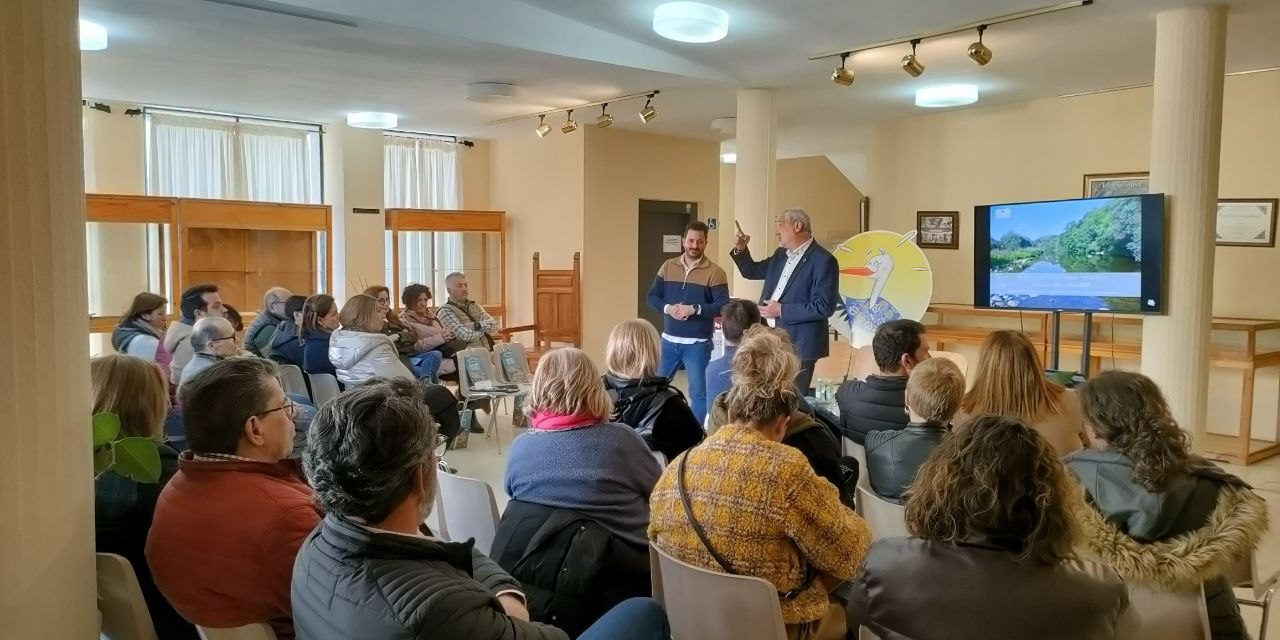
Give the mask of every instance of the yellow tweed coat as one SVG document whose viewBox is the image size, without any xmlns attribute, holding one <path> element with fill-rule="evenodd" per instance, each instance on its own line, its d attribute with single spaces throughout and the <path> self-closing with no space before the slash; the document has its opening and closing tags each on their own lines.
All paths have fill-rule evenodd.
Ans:
<svg viewBox="0 0 1280 640">
<path fill-rule="evenodd" d="M 837 488 L 815 474 L 805 457 L 797 449 L 768 439 L 754 429 L 728 424 L 682 456 L 689 456 L 684 483 L 695 515 L 713 546 L 737 573 L 767 579 L 782 593 L 803 585 L 807 563 L 824 573 L 842 579 L 852 578 L 870 543 L 870 530 L 860 517 L 840 503 Z M 680 456 L 666 468 L 651 495 L 649 537 L 654 544 L 682 561 L 714 571 L 722 570 L 700 541 L 686 517 L 676 483 Z M 817 580 L 808 589 L 780 605 L 787 625 L 817 621 L 827 613 L 828 593 Z"/>
</svg>

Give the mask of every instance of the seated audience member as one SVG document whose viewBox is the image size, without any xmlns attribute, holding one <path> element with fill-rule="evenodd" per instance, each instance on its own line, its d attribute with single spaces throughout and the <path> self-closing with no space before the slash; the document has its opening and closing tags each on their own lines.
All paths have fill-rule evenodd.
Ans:
<svg viewBox="0 0 1280 640">
<path fill-rule="evenodd" d="M 121 318 L 120 322 L 113 330 L 111 337 L 112 348 L 119 353 L 136 356 L 157 364 L 167 372 L 172 359 L 171 355 L 163 346 L 167 324 L 165 309 L 167 301 L 164 297 L 148 292 L 136 294 L 129 308 Z"/>
<path fill-rule="evenodd" d="M 421 523 L 430 510 L 436 489 L 435 436 L 431 421 L 421 411 L 421 389 L 408 380 L 375 380 L 346 392 L 320 410 L 305 461 L 306 471 L 326 516 L 299 552 L 291 586 L 296 626 L 300 640 L 397 640 L 408 637 L 448 640 L 567 640 L 568 634 L 554 627 L 531 622 L 520 584 L 469 543 L 446 543 L 423 533 Z M 578 638 L 589 640 L 667 640 L 670 632 L 662 609 L 650 599 L 634 599 L 620 606 Z"/>
<path fill-rule="evenodd" d="M 467 342 L 469 347 L 492 349 L 498 325 L 497 321 L 479 304 L 469 299 L 469 288 L 466 275 L 460 272 L 455 272 L 448 275 L 445 280 L 448 296 L 447 303 L 437 309 L 437 315 L 443 325 L 458 339 Z"/>
<path fill-rule="evenodd" d="M 903 319 L 886 322 L 877 328 L 872 341 L 872 350 L 880 373 L 867 376 L 865 380 L 848 380 L 837 389 L 836 397 L 839 408 L 842 435 L 861 445 L 865 444 L 866 434 L 872 431 L 885 431 L 903 429 L 909 420 L 905 410 L 905 390 L 908 376 L 913 368 L 930 357 L 929 346 L 925 336 L 925 327 L 917 321 Z"/>
<path fill-rule="evenodd" d="M 817 475 L 825 479 L 838 489 L 842 504 L 851 507 L 855 504 L 857 475 L 847 478 L 842 468 L 840 444 L 834 432 L 797 406 L 789 418 L 782 443 L 795 448 L 803 454 Z M 724 392 L 714 398 L 707 426 L 707 434 L 713 434 L 728 421 L 728 393 Z M 792 348 L 788 335 L 782 331 L 752 324 L 745 332 L 772 331 L 788 348 Z M 738 334 L 738 341 L 742 340 L 744 334 Z M 733 374 L 733 367 L 726 373 Z M 744 361 L 743 366 L 751 364 Z M 750 303 L 753 309 L 757 305 Z M 732 353 L 736 354 L 736 347 Z"/>
<path fill-rule="evenodd" d="M 950 423 L 958 408 L 965 389 L 964 377 L 956 364 L 943 358 L 932 358 L 921 363 L 912 370 L 905 391 L 906 408 L 911 420 L 903 430 L 873 431 L 867 434 L 865 445 L 868 479 L 874 493 L 884 499 L 901 505 L 918 469 L 950 430 Z"/>
<path fill-rule="evenodd" d="M 652 493 L 649 537 L 653 544 L 678 559 L 709 570 L 764 578 L 777 589 L 789 639 L 844 639 L 848 630 L 844 608 L 831 600 L 830 590 L 853 575 L 870 542 L 870 532 L 860 517 L 840 503 L 836 488 L 815 474 L 802 453 L 781 443 L 796 405 L 799 359 L 775 331 L 756 330 L 747 333 L 734 356 L 733 385 L 727 393 L 728 422 L 702 443 L 670 463 Z"/>
<path fill-rule="evenodd" d="M 126 558 L 133 567 L 158 635 L 162 638 L 193 639 L 197 637 L 194 627 L 181 618 L 156 587 L 143 553 L 159 493 L 178 468 L 178 453 L 163 442 L 163 425 L 169 409 L 168 380 L 156 365 L 141 358 L 122 354 L 112 354 L 92 359 L 90 366 L 94 414 L 106 412 L 115 414 L 120 419 L 120 437 L 143 437 L 156 441 L 161 465 L 159 479 L 155 484 L 137 482 L 114 471 L 105 472 L 95 478 L 95 532 L 97 552 L 118 554 Z"/>
<path fill-rule="evenodd" d="M 1060 457 L 1079 449 L 1087 443 L 1078 397 L 1074 392 L 1046 379 L 1040 356 L 1025 334 L 1010 329 L 990 333 L 982 345 L 973 384 L 965 396 L 953 425 L 962 430 L 973 415 L 1001 415 L 1014 416 L 1040 433 L 1053 447 Z"/>
<path fill-rule="evenodd" d="M 1080 391 L 1080 401 L 1093 446 L 1069 454 L 1064 462 L 1084 487 L 1090 508 L 1084 506 L 1079 513 L 1086 549 L 1117 571 L 1125 581 L 1158 590 L 1191 590 L 1203 585 L 1214 640 L 1248 638 L 1231 586 L 1221 572 L 1255 550 L 1267 526 L 1267 505 L 1245 482 L 1189 450 L 1187 434 L 1176 423 L 1156 383 L 1138 373 L 1108 371 L 1093 377 Z"/>
<path fill-rule="evenodd" d="M 281 323 L 290 318 L 285 308 L 287 301 L 292 295 L 290 291 L 282 287 L 273 287 L 264 294 L 263 307 L 257 314 L 246 331 L 244 339 L 246 349 L 255 356 L 268 357 L 267 349 L 270 345 L 275 328 Z"/>
<path fill-rule="evenodd" d="M 161 492 L 147 543 L 146 556 L 159 589 L 185 619 L 200 626 L 224 628 L 268 622 L 280 638 L 293 638 L 289 589 L 295 556 L 303 541 L 321 519 L 296 461 L 288 458 L 294 444 L 294 405 L 277 382 L 278 367 L 262 358 L 233 358 L 216 362 L 181 386 L 180 393 L 189 448 L 180 458 L 178 472 Z"/>
<path fill-rule="evenodd" d="M 745 331 L 751 327 L 762 324 L 762 319 L 757 303 L 744 299 L 733 299 L 721 309 L 722 328 L 724 343 L 724 351 L 722 357 L 711 361 L 708 365 L 706 376 L 707 397 L 713 401 L 721 394 L 728 390 L 731 384 L 732 363 L 733 357 Z"/>
<path fill-rule="evenodd" d="M 376 299 L 383 323 L 380 332 L 391 337 L 403 362 L 416 378 L 437 382 L 439 371 L 442 365 L 442 354 L 431 350 L 426 346 L 428 341 L 419 339 L 414 330 L 403 323 L 396 312 L 390 308 L 390 290 L 381 284 L 367 287 L 363 294 Z"/>
<path fill-rule="evenodd" d="M 1070 505 L 1080 497 L 1052 448 L 1038 433 L 1013 417 L 983 416 L 944 439 L 918 473 L 906 505 L 906 527 L 913 537 L 879 539 L 872 545 L 854 582 L 849 607 L 851 619 L 879 637 L 921 640 L 986 640 L 994 638 L 1033 638 L 1047 640 L 1109 640 L 1117 637 L 1117 626 L 1129 603 L 1125 586 L 1111 569 L 1072 557 L 1076 536 Z"/>
<path fill-rule="evenodd" d="M 683 394 L 671 385 L 668 378 L 656 375 L 660 353 L 660 338 L 655 328 L 647 320 L 635 319 L 622 322 L 613 329 L 606 344 L 605 365 L 608 371 L 602 380 L 614 407 L 614 421 L 630 426 L 637 431 L 652 450 L 661 452 L 670 460 L 702 440 L 704 433 L 699 420 L 693 413 Z"/>
<path fill-rule="evenodd" d="M 224 316 L 232 325 L 236 333 L 241 334 L 246 330 L 240 314 L 236 308 L 228 304 L 223 304 Z M 248 355 L 254 355 L 245 348 L 240 351 Z"/>
<path fill-rule="evenodd" d="M 234 329 L 229 321 L 220 317 L 208 317 L 198 321 L 194 326 L 189 339 L 194 355 L 188 365 L 184 367 L 179 385 L 183 384 L 216 362 L 228 358 L 238 356 L 240 350 Z"/>
<path fill-rule="evenodd" d="M 200 284 L 189 288 L 183 292 L 179 303 L 181 315 L 180 321 L 170 325 L 164 334 L 164 348 L 172 356 L 169 368 L 169 377 L 172 384 L 177 385 L 181 382 L 183 369 L 194 356 L 194 351 L 191 346 L 189 340 L 193 327 L 197 320 L 206 317 L 224 317 L 225 309 L 218 292 L 218 286 L 211 284 Z"/>
<path fill-rule="evenodd" d="M 452 358 L 456 354 L 458 345 L 451 344 L 454 340 L 453 333 L 442 325 L 432 306 L 432 293 L 429 287 L 419 284 L 410 284 L 403 290 L 402 299 L 405 309 L 399 316 L 400 322 L 413 331 L 417 340 L 414 347 L 421 353 L 429 351 L 439 352 L 441 359 L 439 374 L 449 374 L 456 372 L 456 365 Z M 410 361 L 420 365 L 423 358 L 419 356 L 410 356 Z"/>
<path fill-rule="evenodd" d="M 307 299 L 303 306 L 301 329 L 301 335 L 303 342 L 303 359 L 302 368 L 305 373 L 336 375 L 336 370 L 329 358 L 329 345 L 332 332 L 339 327 L 339 312 L 334 298 L 326 294 L 317 294 Z"/>
<path fill-rule="evenodd" d="M 281 364 L 290 364 L 301 368 L 303 363 L 303 346 L 300 336 L 300 326 L 302 318 L 302 311 L 307 298 L 303 296 L 290 296 L 287 300 L 284 307 L 286 320 L 282 321 L 276 326 L 267 346 L 263 351 L 263 355 Z"/>
</svg>

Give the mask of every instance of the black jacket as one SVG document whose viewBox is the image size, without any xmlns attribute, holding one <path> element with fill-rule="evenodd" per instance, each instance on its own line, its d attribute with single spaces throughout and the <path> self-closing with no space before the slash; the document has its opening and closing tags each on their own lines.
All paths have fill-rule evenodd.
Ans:
<svg viewBox="0 0 1280 640">
<path fill-rule="evenodd" d="M 837 391 L 836 397 L 840 412 L 842 434 L 860 445 L 865 444 L 865 435 L 872 431 L 886 431 L 902 429 L 908 424 L 908 416 L 905 411 L 905 391 L 907 380 L 905 376 L 889 376 L 869 375 L 865 381 L 851 380 L 841 384 Z"/>
<path fill-rule="evenodd" d="M 567 640 L 568 636 L 557 628 L 522 621 L 506 615 L 496 594 L 506 590 L 520 590 L 520 585 L 469 543 L 451 543 L 390 533 L 376 533 L 331 513 L 301 546 L 295 564 L 290 594 L 297 640 L 413 640 Z"/>
<path fill-rule="evenodd" d="M 523 584 L 532 620 L 552 624 L 576 637 L 614 606 L 631 597 L 647 597 L 651 592 L 648 548 L 627 543 L 587 516 L 575 511 L 513 500 L 508 503 L 498 527 L 493 546 L 493 558 Z"/>
<path fill-rule="evenodd" d="M 268 346 L 263 355 L 281 364 L 289 364 L 297 366 L 301 369 L 304 363 L 303 344 L 299 336 L 299 328 L 297 324 L 291 321 L 283 321 L 278 324 L 273 333 Z"/>
<path fill-rule="evenodd" d="M 912 423 L 901 430 L 889 431 L 874 431 L 867 434 L 865 444 L 868 479 L 875 494 L 883 499 L 900 504 L 904 503 L 904 493 L 914 479 L 916 472 L 946 435 L 946 427 L 936 424 Z"/>
<path fill-rule="evenodd" d="M 626 379 L 607 374 L 602 378 L 607 391 L 614 404 L 615 412 L 614 421 L 630 426 L 638 432 L 653 451 L 661 451 L 669 461 L 699 443 L 705 435 L 699 421 L 694 415 L 682 393 L 670 385 L 669 379 L 662 377 L 639 379 Z"/>
</svg>

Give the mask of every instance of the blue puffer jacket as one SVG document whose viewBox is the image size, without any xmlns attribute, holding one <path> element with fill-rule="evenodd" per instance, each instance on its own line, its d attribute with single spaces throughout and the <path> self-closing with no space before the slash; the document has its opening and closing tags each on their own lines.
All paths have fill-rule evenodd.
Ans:
<svg viewBox="0 0 1280 640">
<path fill-rule="evenodd" d="M 310 333 L 304 338 L 303 345 L 302 369 L 307 374 L 325 374 L 336 375 L 336 370 L 329 358 L 328 352 L 331 333 L 318 331 Z"/>
</svg>

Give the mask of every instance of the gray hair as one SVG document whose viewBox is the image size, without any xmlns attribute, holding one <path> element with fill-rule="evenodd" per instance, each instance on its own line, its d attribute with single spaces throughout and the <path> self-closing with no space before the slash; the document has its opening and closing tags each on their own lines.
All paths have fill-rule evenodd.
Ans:
<svg viewBox="0 0 1280 640">
<path fill-rule="evenodd" d="M 453 286 L 458 280 L 463 279 L 467 277 L 465 273 L 459 271 L 455 271 L 447 275 L 445 279 L 446 286 L 449 287 Z"/>
<path fill-rule="evenodd" d="M 270 311 L 273 305 L 285 303 L 292 294 L 288 289 L 281 287 L 272 287 L 266 291 L 264 295 L 262 311 Z"/>
<path fill-rule="evenodd" d="M 197 321 L 193 327 L 190 338 L 191 346 L 195 352 L 204 352 L 215 340 L 233 335 L 235 332 L 233 327 L 229 321 L 221 317 L 206 317 Z"/>
<path fill-rule="evenodd" d="M 303 460 L 305 472 L 314 491 L 317 504 L 326 511 L 372 523 L 381 522 L 405 500 L 414 489 L 416 470 L 428 474 L 428 491 L 434 491 L 433 448 L 436 428 L 426 409 L 422 387 L 408 380 L 375 378 L 343 393 L 320 408 L 308 432 L 308 443 Z"/>
<path fill-rule="evenodd" d="M 803 209 L 793 208 L 784 210 L 779 217 L 792 224 L 799 223 L 801 226 L 801 231 L 805 233 L 812 234 L 811 218 Z"/>
</svg>

